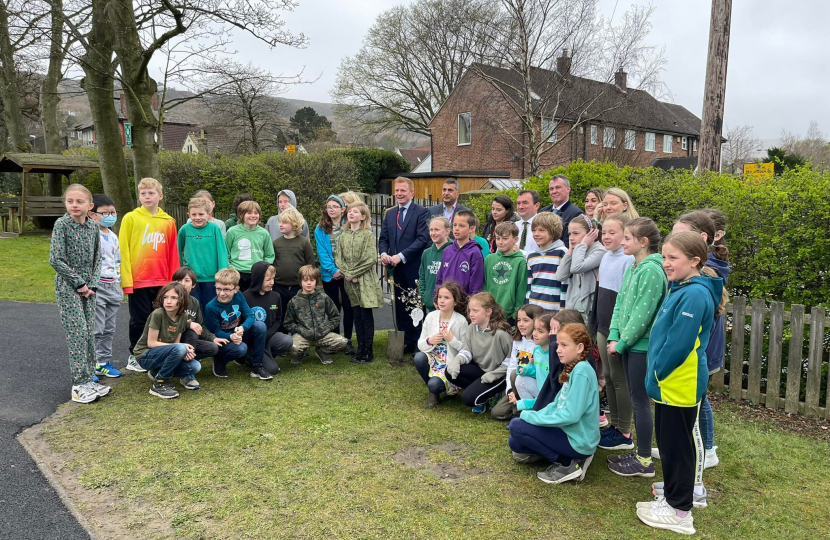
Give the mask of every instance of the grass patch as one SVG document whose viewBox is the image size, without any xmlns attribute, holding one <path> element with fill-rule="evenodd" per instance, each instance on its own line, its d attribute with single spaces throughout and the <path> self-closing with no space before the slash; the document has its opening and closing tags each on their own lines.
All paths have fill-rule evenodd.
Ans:
<svg viewBox="0 0 830 540">
<path fill-rule="evenodd" d="M 0 293 L 0 300 L 6 300 L 36 302 L 55 302 L 54 285 L 55 270 L 49 265 L 49 255 L 51 234 L 45 233 L 30 233 L 19 237 L 0 239 Z"/>
<path fill-rule="evenodd" d="M 473 535 L 479 538 L 636 538 L 655 539 L 669 536 L 641 525 L 634 512 L 635 502 L 650 499 L 650 479 L 628 479 L 612 475 L 605 466 L 606 451 L 599 451 L 584 483 L 550 486 L 535 479 L 538 467 L 517 465 L 511 461 L 504 424 L 471 414 L 456 398 L 431 411 L 424 408 L 426 389 L 413 368 L 392 368 L 382 359 L 386 341 L 385 331 L 376 333 L 377 361 L 372 365 L 351 365 L 340 355 L 333 366 L 321 366 L 312 355 L 302 366 L 285 365 L 282 374 L 270 383 L 257 381 L 232 366 L 230 379 L 214 379 L 207 362 L 199 379 L 203 389 L 166 402 L 148 395 L 149 381 L 143 374 L 124 378 L 109 397 L 94 405 L 74 408 L 63 421 L 43 433 L 55 451 L 72 453 L 71 464 L 87 488 L 108 490 L 121 499 L 150 506 L 178 538 L 402 538 L 457 539 Z M 693 511 L 699 538 L 824 538 L 830 522 L 825 506 L 830 496 L 830 472 L 825 465 L 830 451 L 828 442 L 780 432 L 765 422 L 746 423 L 735 406 L 722 405 L 714 412 L 721 465 L 706 472 L 711 507 Z M 122 514 L 99 519 L 127 519 L 140 537 L 145 523 Z"/>
</svg>

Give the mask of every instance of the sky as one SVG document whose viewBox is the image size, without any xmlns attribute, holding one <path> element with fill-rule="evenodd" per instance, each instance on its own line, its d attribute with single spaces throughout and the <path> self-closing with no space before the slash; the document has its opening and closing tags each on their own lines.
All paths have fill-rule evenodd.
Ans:
<svg viewBox="0 0 830 540">
<path fill-rule="evenodd" d="M 826 138 L 830 135 L 830 100 L 827 95 L 830 84 L 830 34 L 827 23 L 830 19 L 830 2 L 822 0 L 734 0 L 733 7 L 725 112 L 725 126 L 753 125 L 755 138 L 776 140 L 783 131 L 805 134 L 811 120 L 817 121 Z M 307 78 L 319 78 L 313 84 L 292 87 L 284 97 L 314 101 L 331 102 L 330 94 L 341 59 L 358 51 L 365 35 L 377 16 L 394 5 L 409 3 L 405 0 L 300 0 L 297 9 L 284 15 L 288 29 L 296 33 L 303 32 L 309 39 L 309 46 L 302 50 L 280 47 L 273 50 L 249 37 L 238 33 L 233 44 L 243 58 L 275 73 L 292 74 L 304 68 Z M 676 0 L 598 0 L 601 15 L 619 17 L 630 5 L 651 3 L 656 8 L 649 43 L 664 47 L 668 62 L 663 76 L 674 101 L 700 117 L 702 108 L 711 3 L 705 0 L 680 1 Z"/>
</svg>

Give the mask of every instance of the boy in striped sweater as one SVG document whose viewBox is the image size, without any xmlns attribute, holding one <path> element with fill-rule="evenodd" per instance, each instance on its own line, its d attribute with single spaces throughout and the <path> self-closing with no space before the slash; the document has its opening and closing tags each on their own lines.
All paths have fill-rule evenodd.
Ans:
<svg viewBox="0 0 830 540">
<path fill-rule="evenodd" d="M 562 258 L 568 250 L 560 239 L 563 228 L 561 219 L 556 215 L 550 212 L 543 212 L 536 215 L 532 224 L 532 235 L 539 247 L 538 251 L 529 254 L 527 260 L 528 281 L 527 290 L 527 303 L 537 305 L 548 311 L 558 311 L 565 308 L 565 298 L 567 290 L 567 282 L 561 282 L 557 280 L 555 275 Z"/>
</svg>

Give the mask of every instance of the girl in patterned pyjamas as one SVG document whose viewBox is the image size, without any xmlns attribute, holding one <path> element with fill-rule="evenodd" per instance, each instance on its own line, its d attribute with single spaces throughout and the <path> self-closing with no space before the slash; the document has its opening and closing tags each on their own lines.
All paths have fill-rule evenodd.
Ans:
<svg viewBox="0 0 830 540">
<path fill-rule="evenodd" d="M 67 340 L 72 381 L 71 400 L 80 403 L 90 403 L 109 393 L 110 387 L 93 382 L 95 367 L 95 345 L 94 332 L 95 302 L 94 295 L 98 286 L 101 266 L 100 242 L 98 223 L 87 218 L 92 206 L 92 193 L 86 188 L 78 184 L 69 185 L 64 195 L 64 202 L 67 213 L 57 220 L 53 228 L 50 251 L 50 265 L 56 270 L 55 291 L 60 313 L 60 318 Z"/>
</svg>

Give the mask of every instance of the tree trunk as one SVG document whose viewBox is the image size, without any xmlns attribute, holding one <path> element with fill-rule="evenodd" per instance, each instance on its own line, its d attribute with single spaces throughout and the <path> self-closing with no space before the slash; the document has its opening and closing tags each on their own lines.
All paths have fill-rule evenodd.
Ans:
<svg viewBox="0 0 830 540">
<path fill-rule="evenodd" d="M 41 84 L 40 101 L 40 108 L 41 122 L 44 133 L 45 150 L 47 154 L 60 154 L 63 149 L 58 122 L 58 106 L 60 99 L 58 88 L 62 72 L 62 66 L 65 56 L 63 41 L 63 23 L 62 0 L 53 0 L 51 11 L 51 37 L 49 62 L 46 74 Z M 62 174 L 46 174 L 46 189 L 47 195 L 54 196 L 62 195 Z"/>
<path fill-rule="evenodd" d="M 158 128 L 158 121 L 153 113 L 153 102 L 158 88 L 155 80 L 148 74 L 146 54 L 138 33 L 133 4 L 122 0 L 110 0 L 108 4 L 109 22 L 115 30 L 115 50 L 121 66 L 123 88 L 127 104 L 127 112 L 132 128 L 132 149 L 134 164 L 134 179 L 137 185 L 141 178 L 148 177 L 159 178 L 158 152 L 159 148 L 155 138 Z"/>
<path fill-rule="evenodd" d="M 113 54 L 113 42 L 112 29 L 105 17 L 106 2 L 99 0 L 93 0 L 92 30 L 88 36 L 89 48 L 81 59 L 81 65 L 85 73 L 81 86 L 87 94 L 98 143 L 98 148 L 104 192 L 113 199 L 117 210 L 121 213 L 125 213 L 133 208 L 134 204 L 129 187 L 118 117 L 114 103 L 114 67 L 110 60 Z"/>
<path fill-rule="evenodd" d="M 0 70 L 0 98 L 3 102 L 3 110 L 5 122 L 15 152 L 30 152 L 32 148 L 20 105 L 20 98 L 16 68 L 14 58 L 14 54 L 9 33 L 8 13 L 4 2 L 0 2 L 0 62 L 2 66 Z"/>
<path fill-rule="evenodd" d="M 710 29 L 701 131 L 700 148 L 698 159 L 697 171 L 720 171 L 721 145 L 724 109 L 731 18 L 732 0 L 713 0 L 710 23 Z"/>
</svg>

